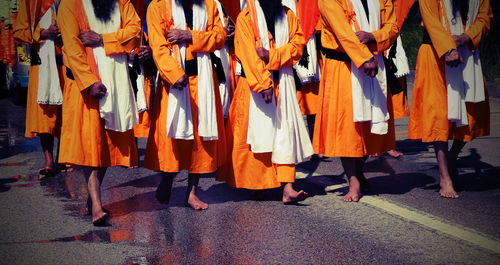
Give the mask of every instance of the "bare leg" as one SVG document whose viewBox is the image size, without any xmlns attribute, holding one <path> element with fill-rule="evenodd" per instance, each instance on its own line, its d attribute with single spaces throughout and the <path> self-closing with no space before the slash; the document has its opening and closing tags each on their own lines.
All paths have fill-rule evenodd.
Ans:
<svg viewBox="0 0 500 265">
<path fill-rule="evenodd" d="M 451 148 L 450 149 L 448 156 L 448 165 L 451 177 L 455 177 L 458 176 L 458 172 L 456 163 L 459 155 L 463 148 L 466 144 L 466 142 L 459 140 L 454 140 Z"/>
<path fill-rule="evenodd" d="M 198 186 L 200 175 L 201 174 L 189 174 L 188 177 L 188 183 L 186 205 L 194 209 L 195 210 L 204 210 L 208 209 L 208 204 L 200 200 L 196 194 L 196 190 Z"/>
<path fill-rule="evenodd" d="M 343 198 L 344 201 L 349 202 L 358 202 L 362 195 L 361 192 L 361 184 L 357 176 L 359 171 L 363 169 L 358 169 L 359 159 L 361 158 L 341 157 L 341 162 L 349 182 L 349 190 L 347 194 Z"/>
<path fill-rule="evenodd" d="M 54 164 L 53 150 L 54 140 L 54 136 L 50 134 L 44 133 L 43 134 L 39 134 L 40 141 L 41 143 L 42 151 L 44 155 L 45 161 L 45 165 L 44 169 L 49 170 L 53 170 L 55 169 Z"/>
<path fill-rule="evenodd" d="M 434 143 L 434 147 L 437 160 L 439 166 L 440 178 L 440 186 L 441 188 L 439 192 L 441 197 L 448 198 L 458 198 L 459 196 L 455 190 L 454 190 L 452 181 L 449 174 L 448 165 L 448 142 L 443 142 L 439 141 Z"/>
<path fill-rule="evenodd" d="M 166 204 L 168 204 L 170 200 L 173 181 L 177 173 L 164 173 L 162 177 L 162 179 L 158 187 L 157 188 L 155 195 L 156 199 L 161 203 Z"/>
<path fill-rule="evenodd" d="M 295 190 L 292 183 L 282 183 L 283 187 L 283 193 L 282 200 L 284 204 L 291 204 L 299 202 L 304 200 L 308 197 L 308 193 L 302 190 L 298 191 Z"/>
<path fill-rule="evenodd" d="M 364 156 L 366 157 L 358 158 L 353 158 L 356 159 L 355 166 L 356 164 L 356 175 L 360 183 L 360 187 L 362 192 L 364 193 L 368 193 L 371 192 L 371 188 L 370 184 L 364 175 L 363 169 L 364 171 L 364 166 L 368 158 L 368 156 Z"/>
<path fill-rule="evenodd" d="M 87 184 L 89 193 L 92 203 L 92 221 L 95 226 L 100 226 L 105 224 L 105 220 L 108 215 L 102 208 L 101 196 L 101 192 L 100 187 L 107 169 L 108 168 L 100 168 L 86 167 L 84 169 L 84 173 L 87 180 Z"/>
</svg>

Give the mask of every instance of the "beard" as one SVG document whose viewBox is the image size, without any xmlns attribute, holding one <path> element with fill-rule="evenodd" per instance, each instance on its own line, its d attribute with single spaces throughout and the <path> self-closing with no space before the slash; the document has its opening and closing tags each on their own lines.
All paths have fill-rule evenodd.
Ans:
<svg viewBox="0 0 500 265">
<path fill-rule="evenodd" d="M 263 11 L 265 17 L 268 30 L 270 31 L 274 38 L 275 34 L 275 19 L 282 15 L 282 12 L 283 8 L 281 0 L 258 0 L 260 4 Z"/>
<path fill-rule="evenodd" d="M 452 3 L 453 17 L 454 15 L 453 19 L 456 19 L 456 14 L 459 13 L 462 19 L 462 22 L 466 22 L 468 20 L 469 4 L 469 0 L 453 0 Z"/>
<path fill-rule="evenodd" d="M 108 22 L 111 20 L 111 16 L 112 12 L 116 6 L 117 0 L 92 0 L 92 4 L 94 9 L 94 12 L 96 16 L 100 21 L 104 22 Z"/>
<path fill-rule="evenodd" d="M 190 7 L 194 4 L 199 5 L 201 5 L 204 0 L 176 0 L 177 3 L 183 6 Z"/>
</svg>

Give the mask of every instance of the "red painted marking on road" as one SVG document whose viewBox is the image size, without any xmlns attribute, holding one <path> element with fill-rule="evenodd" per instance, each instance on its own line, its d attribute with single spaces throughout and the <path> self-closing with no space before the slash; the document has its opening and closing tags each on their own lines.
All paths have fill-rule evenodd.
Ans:
<svg viewBox="0 0 500 265">
<path fill-rule="evenodd" d="M 26 165 L 26 162 L 13 162 L 9 163 L 0 163 L 0 167 L 6 166 L 4 167 L 13 166 L 21 166 Z"/>
</svg>

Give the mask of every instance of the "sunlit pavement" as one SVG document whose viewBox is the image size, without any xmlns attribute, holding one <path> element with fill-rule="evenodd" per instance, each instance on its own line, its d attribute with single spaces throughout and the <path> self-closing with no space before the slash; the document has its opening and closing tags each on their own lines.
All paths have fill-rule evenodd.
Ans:
<svg viewBox="0 0 500 265">
<path fill-rule="evenodd" d="M 50 178 L 39 179 L 37 173 L 44 163 L 38 140 L 23 138 L 25 109 L 13 105 L 7 98 L 0 101 L 0 264 L 295 264 L 500 264 L 500 89 L 491 87 L 491 135 L 477 140 L 467 145 L 460 157 L 460 175 L 456 182 L 461 196 L 458 200 L 443 199 L 438 197 L 436 180 L 438 175 L 432 146 L 405 140 L 407 131 L 406 120 L 397 120 L 398 149 L 404 153 L 404 157 L 396 159 L 385 156 L 369 159 L 366 170 L 375 194 L 364 196 L 359 203 L 344 203 L 340 197 L 348 190 L 338 159 L 330 158 L 317 162 L 307 162 L 298 166 L 296 187 L 313 195 L 300 206 L 285 206 L 280 201 L 280 190 L 265 191 L 265 201 L 252 201 L 250 191 L 233 189 L 211 177 L 204 177 L 200 182 L 200 197 L 211 204 L 207 211 L 197 212 L 183 206 L 187 174 L 180 173 L 175 180 L 170 206 L 156 203 L 154 191 L 161 178 L 158 173 L 144 169 L 113 168 L 109 170 L 103 184 L 103 200 L 107 209 L 111 211 L 110 227 L 94 228 L 86 214 L 86 185 L 79 169 Z M 141 158 L 144 153 L 145 141 L 140 140 Z"/>
</svg>

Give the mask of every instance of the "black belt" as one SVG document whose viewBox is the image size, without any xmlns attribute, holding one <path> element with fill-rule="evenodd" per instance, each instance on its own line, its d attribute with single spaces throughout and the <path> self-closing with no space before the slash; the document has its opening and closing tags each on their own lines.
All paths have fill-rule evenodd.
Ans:
<svg viewBox="0 0 500 265">
<path fill-rule="evenodd" d="M 273 80 L 279 80 L 279 71 L 271 71 Z M 242 66 L 241 71 L 240 77 L 246 78 L 246 75 L 243 67 Z"/>
<path fill-rule="evenodd" d="M 347 62 L 351 62 L 351 60 L 349 56 L 345 53 L 330 49 L 326 48 L 322 48 L 322 52 L 325 56 L 326 58 L 339 61 Z"/>
<path fill-rule="evenodd" d="M 428 34 L 427 30 L 424 30 L 423 39 L 422 44 L 425 44 L 432 45 L 432 41 L 429 34 Z"/>
<path fill-rule="evenodd" d="M 198 72 L 197 59 L 192 59 L 190 60 L 186 60 L 185 63 L 185 74 L 188 76 L 197 76 L 198 74 Z"/>
<path fill-rule="evenodd" d="M 75 80 L 74 76 L 70 68 L 66 68 L 66 77 L 71 80 Z"/>
</svg>

